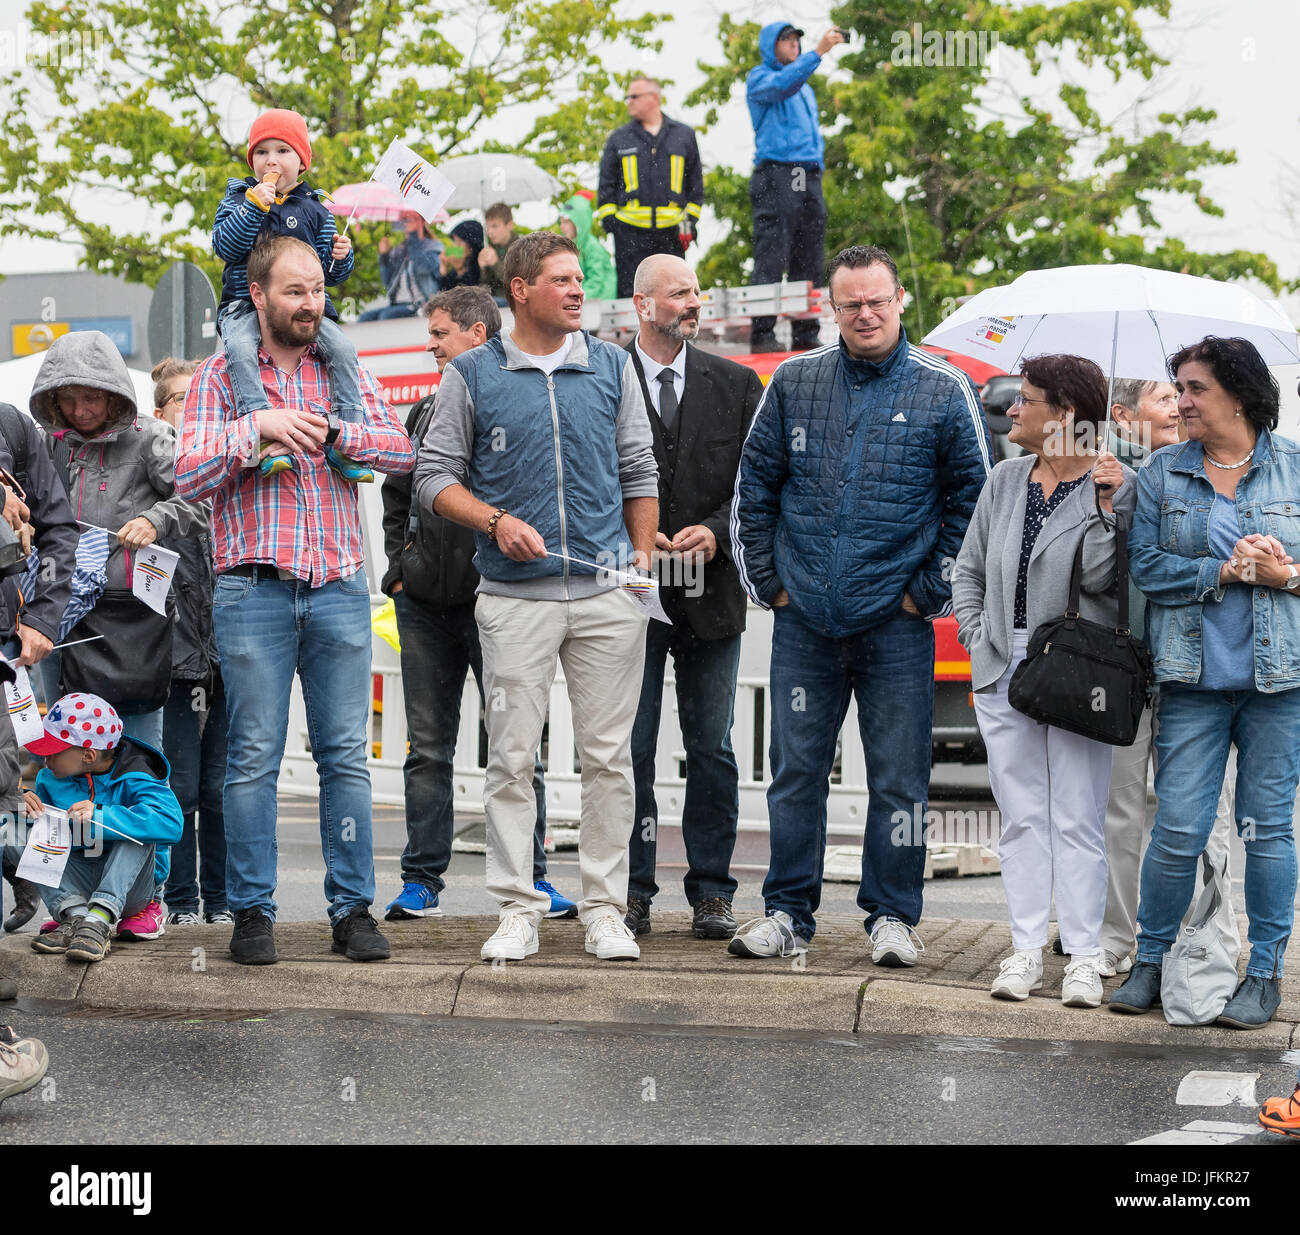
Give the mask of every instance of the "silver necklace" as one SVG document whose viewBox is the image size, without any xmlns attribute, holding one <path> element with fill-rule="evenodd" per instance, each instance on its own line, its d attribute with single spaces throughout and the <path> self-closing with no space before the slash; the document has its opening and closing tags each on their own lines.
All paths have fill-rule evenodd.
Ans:
<svg viewBox="0 0 1300 1235">
<path fill-rule="evenodd" d="M 1255 452 L 1254 448 L 1240 461 L 1233 463 L 1223 463 L 1216 460 L 1203 448 L 1203 454 L 1206 461 L 1216 467 L 1225 470 L 1236 470 L 1248 464 L 1253 458 Z"/>
</svg>

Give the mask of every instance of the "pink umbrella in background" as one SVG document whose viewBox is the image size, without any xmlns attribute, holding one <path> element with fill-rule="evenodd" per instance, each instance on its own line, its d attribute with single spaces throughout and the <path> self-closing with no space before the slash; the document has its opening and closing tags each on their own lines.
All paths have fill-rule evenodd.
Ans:
<svg viewBox="0 0 1300 1235">
<path fill-rule="evenodd" d="M 341 186 L 326 203 L 328 209 L 335 215 L 346 215 L 350 218 L 358 217 L 367 221 L 394 221 L 413 210 L 398 194 L 375 180 Z M 446 223 L 450 217 L 446 210 L 441 210 L 434 216 L 433 223 Z"/>
</svg>

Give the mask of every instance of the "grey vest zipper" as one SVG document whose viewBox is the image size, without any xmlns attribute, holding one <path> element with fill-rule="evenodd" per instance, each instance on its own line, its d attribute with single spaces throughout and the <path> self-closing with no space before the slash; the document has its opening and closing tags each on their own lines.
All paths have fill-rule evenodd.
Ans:
<svg viewBox="0 0 1300 1235">
<path fill-rule="evenodd" d="M 546 377 L 553 427 L 553 440 L 556 466 L 560 535 L 560 552 L 564 555 L 562 574 L 565 586 L 566 601 L 570 599 L 569 588 L 570 563 L 568 559 L 567 530 L 564 491 L 564 480 L 557 407 L 555 399 L 555 389 L 552 375 L 548 373 Z"/>
</svg>

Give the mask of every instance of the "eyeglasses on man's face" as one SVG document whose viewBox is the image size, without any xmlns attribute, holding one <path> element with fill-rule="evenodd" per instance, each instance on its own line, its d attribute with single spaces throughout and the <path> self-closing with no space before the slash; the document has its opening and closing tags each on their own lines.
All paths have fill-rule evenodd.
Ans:
<svg viewBox="0 0 1300 1235">
<path fill-rule="evenodd" d="M 888 297 L 868 301 L 852 302 L 837 305 L 832 302 L 832 307 L 835 313 L 846 319 L 851 319 L 857 317 L 865 310 L 877 315 L 883 313 L 893 302 L 901 289 L 896 288 L 894 292 Z"/>
</svg>

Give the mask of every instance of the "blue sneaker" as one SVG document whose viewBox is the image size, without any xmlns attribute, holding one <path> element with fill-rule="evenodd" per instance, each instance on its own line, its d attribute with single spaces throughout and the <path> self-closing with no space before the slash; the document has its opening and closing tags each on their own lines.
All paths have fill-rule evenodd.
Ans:
<svg viewBox="0 0 1300 1235">
<path fill-rule="evenodd" d="M 374 479 L 374 472 L 365 465 L 359 464 L 332 448 L 325 450 L 326 464 L 344 479 L 352 483 L 372 483 Z"/>
<path fill-rule="evenodd" d="M 563 896 L 547 880 L 535 881 L 534 887 L 537 891 L 546 893 L 550 897 L 551 907 L 544 917 L 551 918 L 570 919 L 576 917 L 578 913 L 577 905 Z"/>
<path fill-rule="evenodd" d="M 438 895 L 422 884 L 414 882 L 405 882 L 400 895 L 386 907 L 385 920 L 398 920 L 442 916 Z"/>
</svg>

